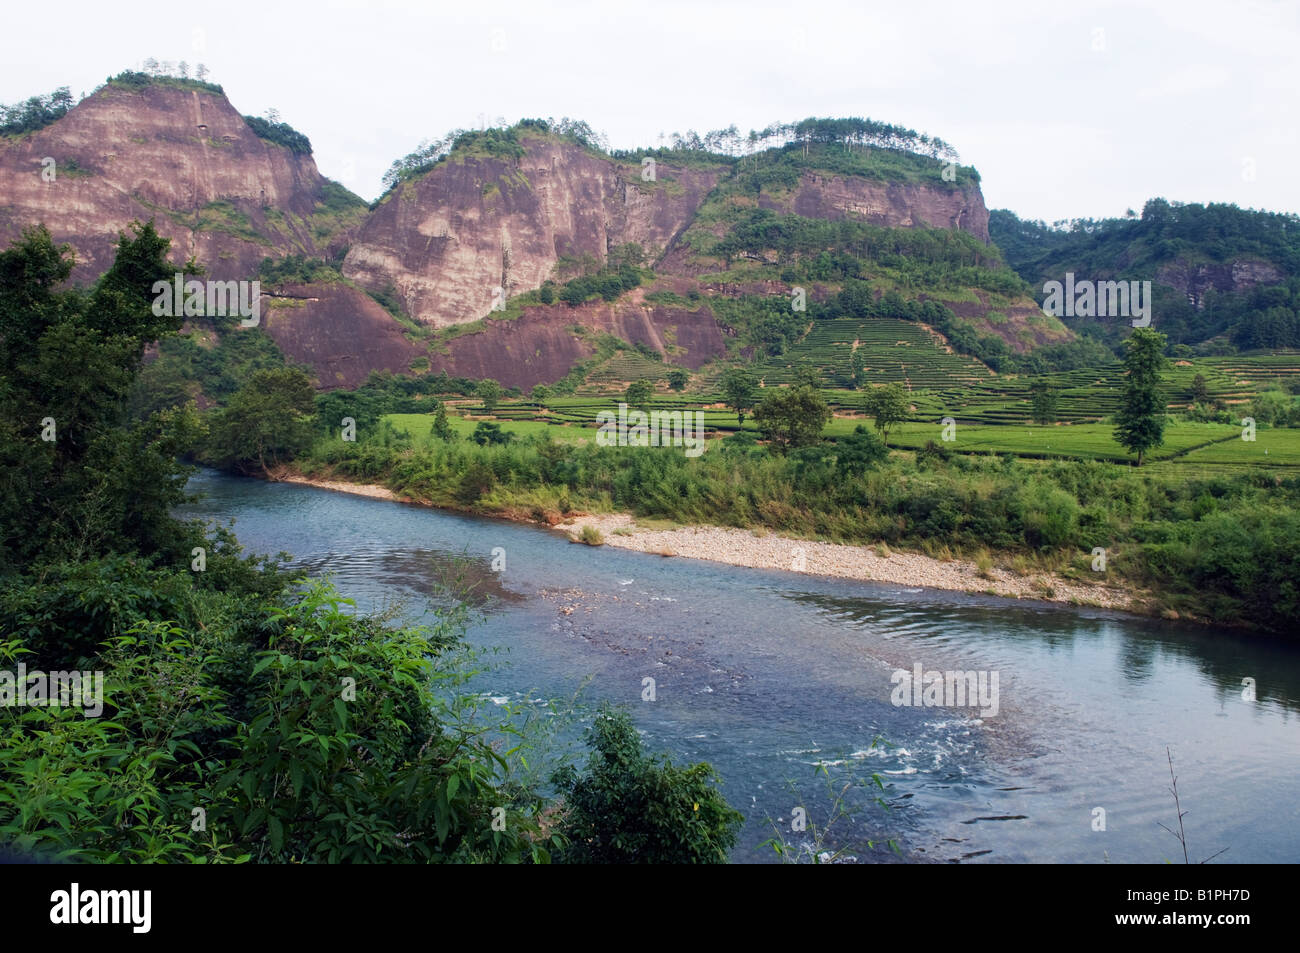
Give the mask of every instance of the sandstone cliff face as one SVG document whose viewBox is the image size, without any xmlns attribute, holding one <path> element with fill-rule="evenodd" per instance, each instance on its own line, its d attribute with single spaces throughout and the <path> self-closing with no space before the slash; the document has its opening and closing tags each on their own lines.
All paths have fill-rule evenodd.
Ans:
<svg viewBox="0 0 1300 953">
<path fill-rule="evenodd" d="M 162 81 L 137 89 L 109 84 L 46 129 L 0 143 L 0 241 L 14 239 L 25 226 L 43 222 L 77 253 L 76 280 L 90 281 L 111 264 L 116 236 L 134 220 L 154 220 L 178 265 L 194 255 L 215 279 L 252 280 L 263 257 L 326 257 L 349 248 L 342 271 L 363 289 L 395 292 L 413 318 L 436 328 L 491 318 L 495 288 L 509 298 L 553 278 L 561 259 L 605 259 L 612 247 L 632 242 L 641 245 L 662 280 L 681 292 L 783 294 L 784 286 L 758 282 L 754 287 L 702 286 L 690 277 L 706 269 L 679 239 L 728 171 L 727 164 L 658 165 L 654 182 L 643 182 L 641 166 L 594 154 L 564 139 L 532 131 L 518 133 L 524 155 L 510 160 L 464 150 L 392 192 L 376 209 L 326 210 L 327 185 L 311 158 L 257 137 L 222 94 Z M 413 340 L 383 308 L 357 288 L 341 284 L 264 287 L 263 328 L 292 361 L 312 365 L 323 388 L 356 387 L 375 369 L 404 373 L 428 360 L 431 369 L 525 388 L 557 380 L 594 351 L 593 334 L 573 331 L 575 325 L 653 348 L 673 363 L 694 369 L 725 354 L 724 333 L 706 305 L 695 310 L 647 305 L 639 288 L 615 302 L 530 307 L 515 321 L 486 320 L 482 330 L 435 347 Z M 790 192 L 759 199 L 765 207 L 827 220 L 856 216 L 883 226 L 961 228 L 987 242 L 989 217 L 978 188 L 884 182 L 808 170 Z M 45 157 L 56 161 L 54 182 L 41 177 Z M 1022 329 L 1010 343 L 1028 343 Z"/>
<path fill-rule="evenodd" d="M 77 256 L 76 280 L 89 281 L 111 265 L 116 237 L 133 220 L 154 220 L 158 232 L 172 240 L 172 259 L 178 263 L 195 254 L 216 279 L 253 280 L 262 257 L 297 253 L 317 257 L 329 253 L 314 229 L 322 224 L 316 210 L 325 183 L 310 155 L 300 155 L 256 136 L 223 95 L 160 83 L 133 90 L 110 84 L 88 97 L 55 124 L 14 140 L 0 142 L 0 239 L 7 244 L 27 226 L 44 222 L 56 240 L 71 243 Z M 55 181 L 45 181 L 41 175 L 45 157 L 55 160 Z M 335 242 L 347 240 L 345 234 L 335 234 Z"/>
<path fill-rule="evenodd" d="M 522 135 L 525 155 L 517 160 L 452 155 L 422 177 L 399 187 L 370 215 L 344 261 L 344 275 L 373 291 L 395 289 L 412 318 L 437 328 L 489 317 L 495 287 L 503 288 L 506 296 L 538 287 L 551 276 L 560 257 L 592 255 L 603 262 L 611 246 L 638 242 L 653 259 L 686 224 L 719 177 L 720 170 L 658 166 L 655 183 L 642 183 L 640 167 L 598 157 L 570 143 L 541 135 Z"/>
<path fill-rule="evenodd" d="M 527 389 L 539 383 L 553 383 L 595 351 L 593 334 L 605 333 L 655 349 L 674 365 L 695 369 L 725 354 L 724 335 L 707 306 L 694 310 L 646 304 L 638 291 L 614 303 L 591 302 L 574 309 L 563 305 L 529 307 L 515 320 L 483 322 L 482 329 L 431 349 L 410 339 L 396 321 L 368 296 L 345 283 L 279 286 L 263 293 L 262 326 L 291 362 L 312 366 L 322 390 L 357 388 L 375 370 L 401 374 L 427 370 L 478 379 L 491 377 L 506 386 Z"/>
<path fill-rule="evenodd" d="M 1222 264 L 1206 263 L 1192 265 L 1182 262 L 1175 262 L 1161 266 L 1156 275 L 1157 282 L 1173 287 L 1183 293 L 1196 308 L 1203 308 L 1203 295 L 1211 289 L 1223 292 L 1241 291 L 1262 283 L 1274 283 L 1283 279 L 1283 273 L 1272 264 L 1258 260 L 1241 259 Z"/>
<path fill-rule="evenodd" d="M 809 172 L 801 176 L 800 181 L 789 197 L 779 201 L 766 194 L 758 200 L 761 207 L 811 218 L 832 219 L 858 218 L 883 227 L 927 227 L 965 230 L 985 243 L 989 241 L 989 215 L 978 186 L 959 187 L 937 184 L 932 187 L 909 183 L 877 181 L 854 176 L 829 175 Z"/>
<path fill-rule="evenodd" d="M 289 363 L 302 363 L 314 368 L 321 389 L 356 389 L 375 369 L 409 374 L 413 361 L 425 356 L 425 349 L 406 338 L 400 325 L 368 295 L 343 283 L 280 286 L 263 296 L 262 319 L 265 331 L 280 348 Z"/>
<path fill-rule="evenodd" d="M 476 378 L 492 377 L 505 385 L 527 389 L 538 383 L 552 383 L 567 374 L 574 364 L 589 357 L 596 348 L 587 334 L 574 334 L 574 325 L 599 333 L 608 333 L 634 344 L 643 344 L 670 358 L 673 365 L 695 369 L 725 354 L 724 335 L 707 306 L 694 311 L 682 308 L 644 305 L 636 293 L 614 303 L 593 302 L 574 309 L 562 305 L 526 308 L 522 316 L 513 321 L 485 321 L 483 331 L 453 339 L 446 344 L 446 354 L 431 354 L 432 371 L 446 370 L 449 375 Z"/>
</svg>

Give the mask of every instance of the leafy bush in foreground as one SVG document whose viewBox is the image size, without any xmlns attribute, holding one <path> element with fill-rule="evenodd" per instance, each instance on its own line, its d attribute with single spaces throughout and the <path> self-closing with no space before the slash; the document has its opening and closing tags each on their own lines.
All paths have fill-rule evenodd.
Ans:
<svg viewBox="0 0 1300 953">
<path fill-rule="evenodd" d="M 319 583 L 282 608 L 267 606 L 260 617 L 225 626 L 218 611 L 190 626 L 141 619 L 125 634 L 109 639 L 94 667 L 105 672 L 105 712 L 95 719 L 74 708 L 0 708 L 0 838 L 21 852 L 75 861 L 280 862 L 548 861 L 551 843 L 540 836 L 534 816 L 543 802 L 512 778 L 509 760 L 491 744 L 491 734 L 510 735 L 510 724 L 487 725 L 475 719 L 471 697 L 457 689 L 468 674 L 455 659 L 460 620 L 450 616 L 436 627 L 391 629 L 343 610 L 351 602 Z M 0 641 L 0 665 L 11 669 L 27 656 L 20 640 Z"/>
<path fill-rule="evenodd" d="M 555 774 L 555 782 L 565 795 L 565 810 L 557 830 L 569 841 L 556 858 L 568 863 L 724 863 L 737 838 L 744 817 L 728 805 L 717 788 L 717 775 L 706 762 L 682 768 L 646 755 L 628 713 L 603 707 L 587 735 L 593 753 L 584 773 L 570 767 Z"/>
</svg>

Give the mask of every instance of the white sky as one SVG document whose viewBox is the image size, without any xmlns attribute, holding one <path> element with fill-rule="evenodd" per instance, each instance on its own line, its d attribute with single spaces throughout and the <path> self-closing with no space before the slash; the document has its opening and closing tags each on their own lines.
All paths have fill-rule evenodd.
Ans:
<svg viewBox="0 0 1300 953">
<path fill-rule="evenodd" d="M 981 171 L 986 204 L 1044 220 L 1121 215 L 1157 194 L 1176 201 L 1229 201 L 1247 207 L 1300 212 L 1300 18 L 1295 0 L 1195 0 L 926 2 L 922 0 L 680 2 L 676 0 L 569 2 L 354 0 L 201 4 L 67 0 L 59 4 L 7 4 L 0 47 L 0 102 L 9 103 L 68 84 L 77 95 L 147 58 L 204 63 L 241 113 L 261 114 L 271 107 L 311 139 L 320 170 L 370 200 L 381 191 L 380 177 L 394 159 L 454 128 L 505 118 L 567 116 L 585 119 L 617 148 L 656 144 L 660 133 L 737 125 L 742 131 L 808 116 L 863 115 L 943 137 Z"/>
</svg>

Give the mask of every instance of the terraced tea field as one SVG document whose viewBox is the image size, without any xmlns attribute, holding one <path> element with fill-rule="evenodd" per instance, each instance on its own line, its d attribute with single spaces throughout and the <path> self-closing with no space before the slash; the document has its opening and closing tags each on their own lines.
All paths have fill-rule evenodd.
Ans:
<svg viewBox="0 0 1300 953">
<path fill-rule="evenodd" d="M 625 389 L 628 383 L 639 379 L 664 380 L 671 367 L 661 362 L 655 361 L 636 351 L 620 351 L 608 359 L 587 375 L 583 391 L 602 392 Z"/>
<path fill-rule="evenodd" d="M 911 397 L 916 417 L 937 420 L 947 416 L 960 422 L 990 424 L 1027 424 L 1031 418 L 1031 386 L 1034 378 L 1003 375 L 967 384 L 941 386 L 926 390 L 912 390 Z M 1096 422 L 1115 413 L 1124 386 L 1121 365 L 1117 364 L 1056 374 L 1052 378 L 1057 388 L 1057 420 L 1070 423 Z M 1191 401 L 1192 380 L 1198 372 L 1205 376 L 1209 395 L 1230 404 L 1249 400 L 1255 391 L 1238 387 L 1217 371 L 1200 366 L 1172 367 L 1163 377 L 1170 412 L 1182 412 Z M 865 393 L 837 391 L 827 395 L 833 406 L 847 410 L 863 410 Z"/>
<path fill-rule="evenodd" d="M 1184 458 L 1187 464 L 1226 464 L 1238 466 L 1300 466 L 1300 430 L 1283 428 L 1257 430 L 1254 441 L 1240 440 L 1240 429 L 1236 427 L 1238 437 L 1193 451 Z"/>
<path fill-rule="evenodd" d="M 1034 459 L 1079 458 L 1129 462 L 1133 457 L 1115 442 L 1110 417 L 1117 409 L 1125 384 L 1120 363 L 1051 375 L 1058 392 L 1056 425 L 1038 425 L 1031 422 L 1031 377 L 992 375 L 982 364 L 943 349 L 940 338 L 921 325 L 895 319 L 837 319 L 818 323 L 790 353 L 753 369 L 767 387 L 786 384 L 801 363 L 820 368 L 828 385 L 847 384 L 848 357 L 855 342 L 867 355 L 868 378 L 902 381 L 914 407 L 910 420 L 891 433 L 891 447 L 915 450 L 931 440 L 941 444 L 941 421 L 950 416 L 957 424 L 957 439 L 945 446 L 957 453 L 1010 453 Z M 546 433 L 559 442 L 589 439 L 600 411 L 616 411 L 628 381 L 649 377 L 662 381 L 669 367 L 633 351 L 620 351 L 596 369 L 576 395 L 550 398 L 544 405 L 525 399 L 501 402 L 492 417 L 518 436 Z M 1260 429 L 1254 442 L 1241 441 L 1239 426 L 1170 420 L 1163 446 L 1147 457 L 1154 464 L 1220 467 L 1300 465 L 1300 431 Z M 1191 403 L 1193 379 L 1200 373 L 1210 396 L 1241 412 L 1261 387 L 1300 375 L 1300 353 L 1175 361 L 1163 376 L 1170 413 L 1180 413 Z M 706 431 L 711 437 L 736 431 L 736 415 L 722 405 L 717 385 L 718 366 L 694 378 L 686 394 L 659 389 L 641 409 L 703 413 Z M 823 431 L 827 438 L 847 435 L 860 423 L 872 425 L 865 411 L 866 391 L 829 386 L 821 391 L 837 415 Z M 483 414 L 475 399 L 451 401 L 452 427 L 467 437 L 478 423 L 455 414 Z M 388 418 L 422 440 L 430 431 L 431 415 L 400 414 Z M 743 429 L 757 430 L 749 416 Z"/>
<path fill-rule="evenodd" d="M 548 433 L 552 439 L 559 441 L 585 439 L 591 435 L 580 428 L 542 421 L 506 419 L 495 421 L 501 424 L 503 429 L 522 437 L 537 434 Z M 433 414 L 408 414 L 398 413 L 385 415 L 384 419 L 392 423 L 397 430 L 409 432 L 415 441 L 422 442 L 429 438 L 434 418 Z M 465 418 L 449 412 L 447 421 L 460 438 L 468 438 L 478 425 L 479 420 Z"/>
<path fill-rule="evenodd" d="M 1044 458 L 1079 458 L 1127 462 L 1134 458 L 1114 440 L 1112 424 L 1083 424 L 1052 426 L 1016 426 L 964 425 L 958 422 L 953 441 L 943 444 L 940 425 L 912 423 L 903 424 L 890 434 L 890 447 L 916 449 L 931 440 L 957 453 L 1012 453 L 1020 456 Z M 1239 436 L 1241 429 L 1228 425 L 1175 421 L 1166 428 L 1164 446 L 1147 455 L 1150 460 L 1171 459 L 1199 448 L 1218 447 L 1217 441 L 1233 440 Z"/>
<path fill-rule="evenodd" d="M 846 388 L 851 385 L 851 356 L 855 348 L 863 352 L 865 381 L 871 385 L 899 381 L 913 390 L 974 383 L 989 378 L 993 372 L 973 358 L 954 352 L 943 343 L 943 338 L 924 325 L 894 318 L 837 318 L 815 322 L 806 335 L 779 357 L 759 365 L 753 372 L 768 386 L 788 384 L 798 367 L 805 365 L 819 369 L 828 387 Z"/>
<path fill-rule="evenodd" d="M 1300 352 L 1290 351 L 1262 355 L 1208 358 L 1198 359 L 1197 363 L 1214 370 L 1225 379 L 1231 381 L 1234 387 L 1257 390 L 1265 384 L 1300 377 Z"/>
</svg>

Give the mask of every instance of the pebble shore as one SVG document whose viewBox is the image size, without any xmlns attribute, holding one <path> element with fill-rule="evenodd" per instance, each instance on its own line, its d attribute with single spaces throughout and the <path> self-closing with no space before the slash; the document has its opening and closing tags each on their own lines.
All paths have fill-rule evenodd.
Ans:
<svg viewBox="0 0 1300 953">
<path fill-rule="evenodd" d="M 599 530 L 607 546 L 667 556 L 706 560 L 742 567 L 788 571 L 820 576 L 897 584 L 1141 612 L 1139 598 L 1133 593 L 1115 587 L 1076 581 L 1047 573 L 1018 574 L 996 565 L 983 575 L 974 563 L 956 559 L 942 560 L 916 553 L 890 552 L 882 556 L 875 547 L 802 540 L 759 531 L 713 526 L 684 526 L 668 529 L 640 527 L 631 514 L 577 515 L 555 528 L 565 531 L 575 541 L 585 525 Z M 318 479 L 286 473 L 279 476 L 280 481 L 397 502 L 413 502 L 380 485 Z"/>
<path fill-rule="evenodd" d="M 921 554 L 894 552 L 881 556 L 875 547 L 811 541 L 742 529 L 711 526 L 685 526 L 667 530 L 638 528 L 629 514 L 579 517 L 565 526 L 574 538 L 588 524 L 600 531 L 606 545 L 662 555 L 707 560 L 743 567 L 799 572 L 814 575 L 1032 599 L 1125 610 L 1137 609 L 1135 595 L 1113 587 L 1079 582 L 1048 573 L 1022 575 L 994 566 L 983 576 L 975 563 L 955 559 L 942 560 Z"/>
</svg>

